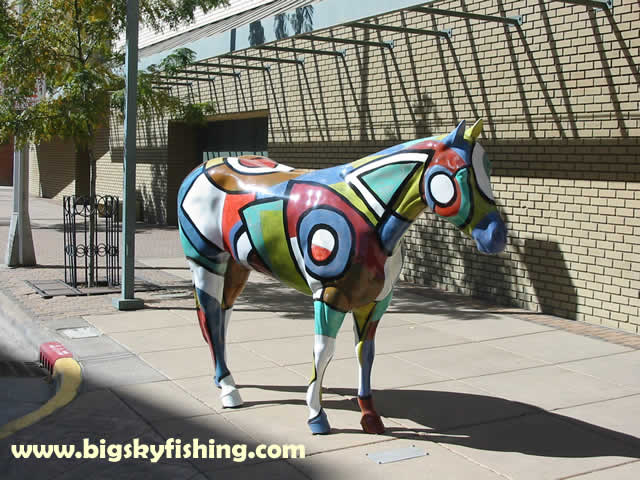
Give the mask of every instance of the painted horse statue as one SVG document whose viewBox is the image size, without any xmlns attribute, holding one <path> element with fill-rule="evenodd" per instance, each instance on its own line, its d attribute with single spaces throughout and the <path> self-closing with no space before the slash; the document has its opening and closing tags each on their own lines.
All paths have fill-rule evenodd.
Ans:
<svg viewBox="0 0 640 480">
<path fill-rule="evenodd" d="M 276 278 L 285 284 L 313 297 L 315 317 L 315 338 L 313 350 L 313 371 L 306 397 L 310 413 L 308 423 L 313 434 L 328 434 L 330 426 L 321 404 L 322 378 L 335 350 L 335 338 L 346 314 L 352 311 L 359 373 L 358 402 L 362 411 L 361 427 L 367 433 L 383 433 L 384 426 L 373 405 L 370 382 L 376 328 L 389 303 L 402 266 L 401 237 L 427 206 L 474 239 L 481 253 L 499 253 L 505 248 L 507 230 L 496 208 L 489 180 L 490 166 L 485 150 L 475 141 L 483 129 L 481 120 L 466 131 L 464 120 L 449 135 L 415 140 L 392 147 L 349 164 L 308 172 L 294 169 L 260 156 L 217 158 L 205 162 L 186 177 L 179 190 L 178 203 L 180 238 L 193 275 L 198 318 L 205 339 L 209 346 L 215 367 L 215 382 L 221 389 L 221 402 L 224 407 L 239 407 L 243 402 L 225 360 L 225 336 L 234 303 L 244 287 L 252 269 Z"/>
</svg>

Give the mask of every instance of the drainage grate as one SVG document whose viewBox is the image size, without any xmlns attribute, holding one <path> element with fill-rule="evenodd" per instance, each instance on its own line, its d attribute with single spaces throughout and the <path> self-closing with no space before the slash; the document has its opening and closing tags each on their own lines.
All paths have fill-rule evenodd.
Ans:
<svg viewBox="0 0 640 480">
<path fill-rule="evenodd" d="M 80 296 L 85 294 L 79 290 L 67 284 L 60 280 L 45 280 L 31 281 L 25 280 L 25 283 L 31 287 L 44 298 L 50 298 L 54 296 Z"/>
<path fill-rule="evenodd" d="M 38 362 L 28 362 L 6 361 L 0 361 L 0 377 L 44 377 L 48 375 L 47 371 L 41 367 Z"/>
<path fill-rule="evenodd" d="M 75 288 L 65 283 L 61 280 L 41 280 L 35 281 L 24 280 L 24 282 L 38 293 L 43 298 L 48 299 L 57 296 L 77 296 L 100 295 L 117 293 L 121 291 L 121 286 L 114 287 L 100 286 L 89 288 Z M 143 280 L 135 280 L 134 291 L 138 292 L 143 291 L 153 291 L 161 289 L 159 286 Z"/>
</svg>

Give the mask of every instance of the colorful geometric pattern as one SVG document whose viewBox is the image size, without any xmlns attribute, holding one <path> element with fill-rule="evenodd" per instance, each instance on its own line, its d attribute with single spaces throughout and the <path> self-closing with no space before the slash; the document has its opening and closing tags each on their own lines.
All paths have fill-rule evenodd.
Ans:
<svg viewBox="0 0 640 480">
<path fill-rule="evenodd" d="M 238 406 L 242 403 L 226 364 L 224 349 L 226 327 L 232 305 L 223 294 L 228 282 L 236 282 L 227 269 L 232 264 L 263 272 L 314 298 L 315 324 L 314 371 L 307 395 L 310 412 L 309 426 L 314 433 L 327 433 L 330 426 L 321 405 L 322 376 L 333 354 L 336 336 L 346 313 L 354 311 L 356 348 L 360 371 L 359 400 L 363 413 L 362 425 L 366 432 L 380 433 L 384 427 L 373 407 L 370 384 L 371 367 L 375 353 L 374 338 L 378 323 L 389 305 L 393 288 L 402 267 L 401 238 L 426 206 L 474 239 L 480 251 L 490 253 L 502 252 L 506 243 L 506 228 L 497 211 L 489 179 L 490 165 L 485 151 L 476 141 L 483 127 L 480 121 L 467 130 L 464 121 L 449 135 L 416 140 L 394 146 L 352 163 L 312 172 L 302 172 L 260 156 L 215 158 L 198 167 L 184 180 L 178 195 L 179 230 L 185 253 L 192 263 L 201 326 L 216 366 L 216 381 L 223 389 L 223 406 Z"/>
</svg>

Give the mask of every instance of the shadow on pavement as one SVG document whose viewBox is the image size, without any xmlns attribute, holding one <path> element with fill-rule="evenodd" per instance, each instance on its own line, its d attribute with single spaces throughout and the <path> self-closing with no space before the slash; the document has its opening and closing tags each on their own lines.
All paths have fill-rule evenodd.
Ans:
<svg viewBox="0 0 640 480">
<path fill-rule="evenodd" d="M 376 390 L 373 395 L 377 411 L 384 417 L 403 420 L 424 426 L 424 428 L 399 428 L 387 425 L 386 435 L 402 438 L 414 437 L 425 438 L 441 443 L 464 446 L 473 449 L 520 453 L 535 456 L 580 458 L 610 456 L 627 456 L 640 459 L 640 442 L 639 438 L 545 410 L 532 405 L 491 396 L 454 392 L 404 389 Z M 341 400 L 325 399 L 322 404 L 328 408 L 359 411 L 355 398 Z M 301 398 L 306 391 L 306 387 L 297 388 L 265 385 L 243 385 L 237 388 L 254 388 L 295 393 Z M 355 389 L 341 389 L 331 388 L 326 391 L 348 397 L 355 397 Z M 332 429 L 333 433 L 362 432 L 358 427 L 352 430 Z M 280 403 L 289 404 L 306 404 L 303 400 L 294 399 Z M 603 436 L 623 444 L 602 441 Z M 264 402 L 250 402 L 246 406 L 256 406 Z"/>
</svg>

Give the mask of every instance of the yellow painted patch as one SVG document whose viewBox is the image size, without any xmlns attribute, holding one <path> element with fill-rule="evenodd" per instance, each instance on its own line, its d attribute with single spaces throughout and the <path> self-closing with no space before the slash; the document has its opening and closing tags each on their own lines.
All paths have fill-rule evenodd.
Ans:
<svg viewBox="0 0 640 480">
<path fill-rule="evenodd" d="M 376 305 L 376 301 L 353 310 L 354 322 L 355 320 L 360 340 L 363 340 L 366 333 L 366 325 L 370 318 L 372 312 Z M 361 345 L 358 347 L 361 348 Z"/>
<path fill-rule="evenodd" d="M 205 169 L 212 168 L 210 167 L 215 167 L 224 163 L 223 158 L 219 157 L 218 157 L 207 161 L 205 165 Z"/>
<path fill-rule="evenodd" d="M 378 222 L 374 214 L 371 210 L 357 194 L 346 184 L 346 183 L 342 182 L 337 184 L 329 185 L 329 189 L 330 188 L 344 196 L 356 209 L 363 213 L 372 224 L 374 226 L 376 226 Z"/>
<path fill-rule="evenodd" d="M 425 206 L 420 193 L 420 187 L 419 183 L 422 178 L 423 168 L 420 168 L 406 184 L 401 194 L 399 195 L 397 203 L 393 207 L 396 212 L 403 217 L 410 220 L 413 220 L 421 213 Z"/>
</svg>

